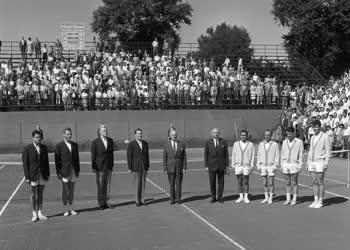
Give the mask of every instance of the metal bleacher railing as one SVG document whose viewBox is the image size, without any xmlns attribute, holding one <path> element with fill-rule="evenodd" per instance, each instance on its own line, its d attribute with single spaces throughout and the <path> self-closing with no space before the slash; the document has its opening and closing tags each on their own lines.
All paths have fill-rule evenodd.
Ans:
<svg viewBox="0 0 350 250">
<path fill-rule="evenodd" d="M 245 64 L 245 69 L 249 71 L 252 75 L 255 71 L 260 77 L 276 76 L 279 81 L 287 81 L 292 85 L 301 84 L 301 83 L 322 85 L 326 84 L 326 80 L 321 75 L 296 49 L 290 48 L 288 50 L 282 45 L 256 44 L 252 44 L 249 48 L 253 51 L 252 56 L 243 55 L 223 55 L 238 58 L 242 58 Z M 19 41 L 3 41 L 0 56 L 0 60 L 6 60 L 11 59 L 15 66 L 22 61 L 22 58 L 19 46 Z M 197 51 L 198 51 L 198 43 L 180 43 L 175 52 L 175 56 L 185 56 Z M 145 50 L 145 49 L 149 50 L 153 49 L 151 43 L 141 42 L 136 43 L 127 43 L 122 46 L 127 50 L 135 51 L 139 49 Z M 70 61 L 74 62 L 78 51 L 69 50 L 63 50 L 62 55 Z M 97 43 L 89 41 L 91 42 L 85 42 L 85 50 L 79 51 L 79 53 L 91 51 L 96 49 Z M 41 41 L 42 47 L 45 43 L 48 48 L 54 45 L 54 41 Z M 38 60 L 38 58 L 31 57 L 30 60 Z"/>
</svg>

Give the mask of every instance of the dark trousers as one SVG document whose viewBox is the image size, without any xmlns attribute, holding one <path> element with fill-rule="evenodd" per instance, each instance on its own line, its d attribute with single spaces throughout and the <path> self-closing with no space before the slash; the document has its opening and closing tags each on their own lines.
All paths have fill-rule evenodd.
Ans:
<svg viewBox="0 0 350 250">
<path fill-rule="evenodd" d="M 135 193 L 135 202 L 138 203 L 145 202 L 145 196 L 144 198 L 145 192 L 145 184 L 147 173 L 147 171 L 143 170 L 140 172 L 133 172 L 134 174 Z"/>
<path fill-rule="evenodd" d="M 96 172 L 96 176 L 97 192 L 97 198 L 99 206 L 104 206 L 107 204 L 108 196 L 108 183 L 109 177 L 108 179 L 109 173 L 108 169 L 107 171 Z"/>
<path fill-rule="evenodd" d="M 181 171 L 177 171 L 174 173 L 168 173 L 168 177 L 170 186 L 170 192 L 171 200 L 174 201 L 181 201 L 182 186 L 183 176 L 183 172 Z"/>
<path fill-rule="evenodd" d="M 71 205 L 73 204 L 74 194 L 74 186 L 75 184 L 76 183 L 68 181 L 70 182 L 62 182 L 63 187 L 62 192 L 62 201 L 64 206 L 68 205 L 67 204 Z"/>
<path fill-rule="evenodd" d="M 210 184 L 211 196 L 213 199 L 216 199 L 216 180 L 217 178 L 218 188 L 218 193 L 217 195 L 218 199 L 222 199 L 224 188 L 224 178 L 225 172 L 220 170 L 216 170 L 218 171 L 209 171 L 209 180 Z"/>
</svg>

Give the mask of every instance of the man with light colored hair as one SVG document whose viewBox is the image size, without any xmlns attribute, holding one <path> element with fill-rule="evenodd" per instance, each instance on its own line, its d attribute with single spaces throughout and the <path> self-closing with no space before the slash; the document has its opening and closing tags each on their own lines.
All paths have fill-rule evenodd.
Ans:
<svg viewBox="0 0 350 250">
<path fill-rule="evenodd" d="M 265 130 L 265 139 L 260 143 L 258 148 L 257 163 L 257 168 L 260 172 L 263 179 L 264 191 L 265 199 L 260 203 L 265 203 L 272 204 L 273 195 L 274 191 L 274 181 L 275 173 L 279 165 L 279 159 L 280 155 L 278 143 L 272 140 L 271 141 L 272 135 L 272 130 Z"/>
<path fill-rule="evenodd" d="M 107 136 L 107 128 L 105 125 L 101 124 L 98 129 L 98 137 L 92 142 L 91 151 L 91 157 L 92 171 L 96 174 L 96 178 L 98 197 L 98 203 L 101 209 L 111 208 L 111 205 L 107 202 L 110 198 L 111 179 L 111 175 L 113 170 L 114 162 L 114 144 L 113 139 Z"/>
</svg>

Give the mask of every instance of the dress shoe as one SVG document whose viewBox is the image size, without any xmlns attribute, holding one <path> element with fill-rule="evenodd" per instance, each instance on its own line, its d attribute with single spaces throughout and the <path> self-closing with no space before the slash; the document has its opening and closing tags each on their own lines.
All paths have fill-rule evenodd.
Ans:
<svg viewBox="0 0 350 250">
<path fill-rule="evenodd" d="M 136 203 L 136 206 L 139 207 L 141 206 L 141 203 Z"/>
<path fill-rule="evenodd" d="M 105 210 L 107 208 L 104 206 L 100 206 L 99 209 L 101 210 Z"/>
<path fill-rule="evenodd" d="M 180 205 L 183 203 L 181 202 L 183 201 L 179 200 L 175 202 Z"/>
<path fill-rule="evenodd" d="M 172 199 L 170 202 L 171 205 L 174 205 L 175 203 L 174 199 L 173 201 Z"/>
<path fill-rule="evenodd" d="M 219 204 L 220 203 L 224 203 L 224 200 L 222 199 L 218 199 Z"/>
<path fill-rule="evenodd" d="M 105 205 L 105 207 L 110 209 L 111 207 L 112 209 L 112 205 L 108 203 Z"/>
<path fill-rule="evenodd" d="M 147 206 L 149 205 L 145 202 L 142 202 L 141 205 L 143 206 Z"/>
<path fill-rule="evenodd" d="M 217 200 L 214 198 L 212 198 L 210 202 L 213 203 L 215 203 Z"/>
</svg>

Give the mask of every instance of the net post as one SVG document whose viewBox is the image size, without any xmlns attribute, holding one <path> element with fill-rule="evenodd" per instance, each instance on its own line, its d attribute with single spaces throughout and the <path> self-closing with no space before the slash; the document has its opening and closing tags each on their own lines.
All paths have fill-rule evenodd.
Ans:
<svg viewBox="0 0 350 250">
<path fill-rule="evenodd" d="M 347 187 L 349 190 L 350 186 L 350 151 L 348 148 L 347 157 Z"/>
</svg>

